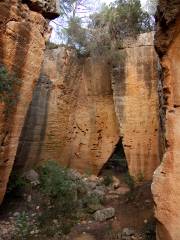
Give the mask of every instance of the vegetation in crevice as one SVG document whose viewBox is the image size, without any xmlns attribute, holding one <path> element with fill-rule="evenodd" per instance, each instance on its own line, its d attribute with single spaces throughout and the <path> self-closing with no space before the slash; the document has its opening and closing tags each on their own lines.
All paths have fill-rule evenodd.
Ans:
<svg viewBox="0 0 180 240">
<path fill-rule="evenodd" d="M 6 68 L 4 65 L 0 65 L 0 102 L 5 105 L 4 112 L 6 118 L 8 118 L 10 115 L 14 110 L 19 98 L 19 89 L 21 86 L 21 82 L 16 76 L 14 73 L 10 73 Z"/>
</svg>

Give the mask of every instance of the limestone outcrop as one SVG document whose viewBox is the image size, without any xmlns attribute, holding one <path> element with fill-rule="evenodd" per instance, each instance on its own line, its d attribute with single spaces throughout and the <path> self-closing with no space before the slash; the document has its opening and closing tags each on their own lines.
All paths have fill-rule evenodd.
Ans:
<svg viewBox="0 0 180 240">
<path fill-rule="evenodd" d="M 119 139 L 119 128 L 116 117 L 111 86 L 110 64 L 105 59 L 99 58 L 100 59 L 78 57 L 74 50 L 61 48 L 50 50 L 46 50 L 45 58 L 40 77 L 34 93 L 33 100 L 30 108 L 27 117 L 21 137 L 16 159 L 16 166 L 24 168 L 30 168 L 33 164 L 47 160 L 54 160 L 60 162 L 62 165 L 78 169 L 83 172 L 98 174 L 98 173 L 111 155 Z"/>
<path fill-rule="evenodd" d="M 158 8 L 157 17 L 158 24 L 157 29 L 155 45 L 161 60 L 163 75 L 162 83 L 163 87 L 163 95 L 164 103 L 163 107 L 166 113 L 165 122 L 165 136 L 166 148 L 162 163 L 155 172 L 152 186 L 152 190 L 154 197 L 157 222 L 157 240 L 180 240 L 180 185 L 179 187 L 180 179 L 180 160 L 179 162 L 180 154 L 180 84 L 179 80 L 180 76 L 180 32 L 180 4 L 179 0 L 172 1 L 160 0 Z"/>
<path fill-rule="evenodd" d="M 6 68 L 8 72 L 16 77 L 20 83 L 20 87 L 13 89 L 16 94 L 18 100 L 15 106 L 7 106 L 5 102 L 1 101 L 0 104 L 0 202 L 2 202 L 3 198 L 14 161 L 18 144 L 19 137 L 21 132 L 28 107 L 32 97 L 33 88 L 35 83 L 38 78 L 44 53 L 47 27 L 47 23 L 42 15 L 33 11 L 30 11 L 27 5 L 18 0 L 8 0 L 4 1 L 0 0 L 0 61 L 1 67 Z M 7 116 L 6 114 L 7 110 L 11 110 L 11 114 Z"/>
<path fill-rule="evenodd" d="M 124 43 L 122 48 L 119 52 L 120 62 L 118 66 L 114 66 L 113 71 L 112 84 L 115 107 L 120 127 L 120 133 L 123 139 L 123 145 L 128 164 L 129 170 L 131 175 L 137 178 L 151 179 L 154 171 L 160 162 L 160 151 L 159 153 L 160 145 L 159 110 L 159 102 L 157 90 L 158 86 L 157 79 L 158 79 L 157 58 L 153 45 L 154 32 L 142 34 L 136 39 L 127 39 Z"/>
</svg>

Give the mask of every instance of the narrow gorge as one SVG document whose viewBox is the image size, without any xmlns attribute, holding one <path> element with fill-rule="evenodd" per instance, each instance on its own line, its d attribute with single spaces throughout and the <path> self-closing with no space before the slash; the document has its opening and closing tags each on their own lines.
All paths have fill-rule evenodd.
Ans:
<svg viewBox="0 0 180 240">
<path fill-rule="evenodd" d="M 0 204 L 0 240 L 36 239 L 85 240 L 153 240 L 180 240 L 180 191 L 178 181 L 180 177 L 179 151 L 180 135 L 179 90 L 180 60 L 180 0 L 158 0 L 155 20 L 155 30 L 141 33 L 134 37 L 126 37 L 119 43 L 116 38 L 116 44 L 111 40 L 111 44 L 117 45 L 112 51 L 113 58 L 108 54 L 94 55 L 90 53 L 81 53 L 78 48 L 62 44 L 53 44 L 49 41 L 52 31 L 52 20 L 58 17 L 67 7 L 67 1 L 61 6 L 61 1 L 53 0 L 0 0 Z"/>
</svg>

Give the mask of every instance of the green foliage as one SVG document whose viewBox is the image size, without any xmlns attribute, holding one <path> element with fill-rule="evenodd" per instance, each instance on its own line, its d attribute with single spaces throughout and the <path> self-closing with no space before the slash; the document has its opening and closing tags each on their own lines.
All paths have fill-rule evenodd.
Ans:
<svg viewBox="0 0 180 240">
<path fill-rule="evenodd" d="M 103 183 L 105 186 L 109 186 L 113 183 L 113 179 L 112 175 L 109 174 L 103 177 Z"/>
<path fill-rule="evenodd" d="M 56 49 L 60 46 L 56 44 L 48 41 L 46 44 L 47 49 Z"/>
<path fill-rule="evenodd" d="M 17 216 L 16 221 L 16 238 L 19 239 L 26 239 L 26 237 L 29 233 L 30 231 L 30 227 L 28 221 L 29 218 L 28 217 L 27 213 L 23 211 L 24 212 L 22 212 Z"/>
<path fill-rule="evenodd" d="M 43 228 L 44 233 L 55 234 L 59 235 L 68 233 L 71 227 L 73 226 L 77 219 L 77 212 L 79 204 L 77 193 L 77 189 L 79 185 L 78 179 L 76 183 L 69 175 L 68 172 L 65 168 L 60 167 L 57 163 L 49 161 L 44 165 L 39 168 L 40 178 L 40 190 L 44 196 L 44 201 L 41 207 L 43 210 L 41 216 L 39 217 L 39 221 L 41 228 Z M 51 227 L 50 223 L 53 219 L 57 219 L 58 223 L 52 230 Z"/>
<path fill-rule="evenodd" d="M 63 32 L 65 35 L 67 39 L 67 44 L 71 46 L 76 48 L 78 51 L 85 50 L 87 44 L 86 37 L 86 30 L 82 27 L 81 23 L 81 19 L 78 17 L 72 17 L 74 18 L 70 18 L 68 23 L 68 27 L 63 30 Z"/>
<path fill-rule="evenodd" d="M 72 3 L 72 10 L 70 15 L 66 14 L 67 22 L 66 26 L 62 28 L 61 32 L 67 41 L 67 45 L 76 48 L 79 54 L 86 56 L 90 54 L 90 55 L 95 57 L 102 56 L 108 56 L 110 60 L 113 60 L 117 49 L 122 44 L 122 40 L 127 37 L 135 37 L 139 34 L 143 32 L 150 31 L 152 28 L 152 23 L 150 15 L 146 12 L 141 9 L 141 5 L 139 0 L 118 0 L 114 3 L 109 6 L 104 5 L 100 11 L 95 13 L 90 16 L 88 21 L 88 25 L 83 25 L 83 19 L 77 13 L 79 6 L 83 6 L 86 10 L 87 0 L 77 0 Z M 65 23 L 63 20 L 61 24 Z"/>
<path fill-rule="evenodd" d="M 137 174 L 137 181 L 139 182 L 143 182 L 144 180 L 144 174 L 142 172 L 139 172 L 138 176 Z"/>
<path fill-rule="evenodd" d="M 107 26 L 109 30 L 109 33 L 111 37 L 111 39 L 118 40 L 123 39 L 126 37 L 131 37 L 129 36 L 135 37 L 139 34 L 143 32 L 149 31 L 152 29 L 150 15 L 146 12 L 144 12 L 141 8 L 141 4 L 139 0 L 118 0 L 116 1 L 110 6 L 112 7 L 104 7 L 100 13 L 95 14 L 91 17 L 92 19 L 92 25 L 97 28 L 101 28 L 105 26 Z"/>
<path fill-rule="evenodd" d="M 10 116 L 9 115 L 12 111 L 17 103 L 18 99 L 18 89 L 19 89 L 21 85 L 21 81 L 19 79 L 18 80 L 14 74 L 10 74 L 7 70 L 2 64 L 0 67 L 0 102 L 4 103 L 6 107 L 5 108 L 5 112 L 6 116 Z"/>
<path fill-rule="evenodd" d="M 13 193 L 13 192 L 18 193 L 25 189 L 27 187 L 28 183 L 24 177 L 20 175 L 16 174 L 18 173 L 13 172 L 10 177 L 8 184 L 7 191 L 8 194 Z"/>
<path fill-rule="evenodd" d="M 105 56 L 110 58 L 111 52 L 112 54 L 111 43 L 111 39 L 107 29 L 103 28 L 105 29 L 89 29 L 89 36 L 87 40 L 88 51 L 91 55 L 92 56 L 98 57 L 99 56 Z"/>
<path fill-rule="evenodd" d="M 133 191 L 135 186 L 135 182 L 133 177 L 128 173 L 130 172 L 127 172 L 124 176 L 124 180 L 125 182 L 129 187 L 131 191 Z"/>
<path fill-rule="evenodd" d="M 93 213 L 98 210 L 102 208 L 102 204 L 104 200 L 103 196 L 98 195 L 100 194 L 93 193 L 89 195 L 88 195 L 82 199 L 82 202 L 83 206 L 87 213 Z"/>
<path fill-rule="evenodd" d="M 41 191 L 46 195 L 54 199 L 58 199 L 59 197 L 62 201 L 62 198 L 70 198 L 72 201 L 74 198 L 74 194 L 75 186 L 73 181 L 68 175 L 67 169 L 60 167 L 57 163 L 49 161 L 39 169 L 40 173 L 40 181 Z"/>
</svg>

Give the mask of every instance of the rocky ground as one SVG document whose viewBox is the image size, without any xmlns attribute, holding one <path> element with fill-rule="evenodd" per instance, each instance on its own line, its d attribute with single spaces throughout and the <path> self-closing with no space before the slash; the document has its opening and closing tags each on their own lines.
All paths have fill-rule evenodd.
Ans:
<svg viewBox="0 0 180 240">
<path fill-rule="evenodd" d="M 150 190 L 150 183 L 140 183 L 134 186 L 128 177 L 121 174 L 117 174 L 111 175 L 105 172 L 102 176 L 98 177 L 91 175 L 82 175 L 73 170 L 68 171 L 70 178 L 75 182 L 80 181 L 83 186 L 81 190 L 82 198 L 87 200 L 84 207 L 84 200 L 80 202 L 83 206 L 70 211 L 75 211 L 78 216 L 74 222 L 68 226 L 70 218 L 58 218 L 56 212 L 53 216 L 43 215 L 44 210 L 43 206 L 44 196 L 39 190 L 38 185 L 40 184 L 39 175 L 36 171 L 32 170 L 25 175 L 30 184 L 20 194 L 17 192 L 12 196 L 11 194 L 7 196 L 0 210 L 0 240 L 23 239 L 40 239 L 81 240 L 150 240 L 155 239 L 154 229 L 153 208 L 153 203 Z M 39 218 L 43 216 L 46 220 L 39 225 Z M 63 234 L 59 234 L 58 229 L 63 226 Z M 52 206 L 47 205 L 50 209 L 54 210 Z"/>
</svg>

